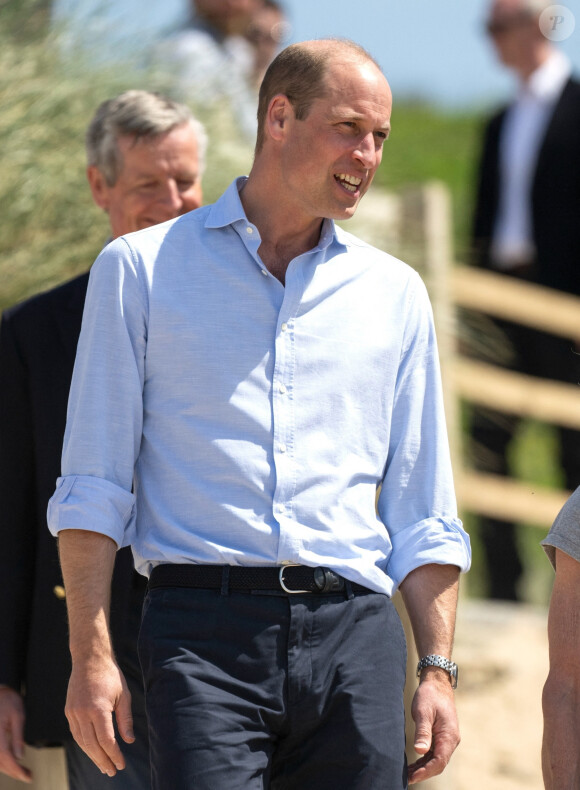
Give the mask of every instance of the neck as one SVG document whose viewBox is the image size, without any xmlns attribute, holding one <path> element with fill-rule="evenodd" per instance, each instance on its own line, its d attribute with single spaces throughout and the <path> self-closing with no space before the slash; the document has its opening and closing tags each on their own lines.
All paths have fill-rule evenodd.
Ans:
<svg viewBox="0 0 580 790">
<path fill-rule="evenodd" d="M 322 218 L 307 218 L 298 216 L 282 201 L 279 186 L 271 189 L 253 170 L 240 196 L 247 217 L 259 230 L 261 241 L 259 252 L 261 259 L 271 273 L 283 282 L 288 265 L 297 256 L 312 249 L 318 244 L 322 225 Z"/>
<path fill-rule="evenodd" d="M 548 60 L 552 53 L 552 49 L 548 43 L 542 41 L 530 52 L 529 57 L 522 61 L 522 63 L 515 68 L 522 82 L 527 83 L 534 72 Z"/>
</svg>

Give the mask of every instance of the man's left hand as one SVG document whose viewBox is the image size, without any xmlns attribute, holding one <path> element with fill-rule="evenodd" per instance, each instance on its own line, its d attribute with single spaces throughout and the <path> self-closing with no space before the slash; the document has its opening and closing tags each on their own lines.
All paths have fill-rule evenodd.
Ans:
<svg viewBox="0 0 580 790">
<path fill-rule="evenodd" d="M 448 674 L 440 669 L 428 668 L 416 692 L 412 704 L 412 716 L 415 723 L 414 749 L 421 757 L 408 768 L 409 784 L 417 783 L 442 773 L 460 741 L 459 728 L 453 693 Z"/>
</svg>

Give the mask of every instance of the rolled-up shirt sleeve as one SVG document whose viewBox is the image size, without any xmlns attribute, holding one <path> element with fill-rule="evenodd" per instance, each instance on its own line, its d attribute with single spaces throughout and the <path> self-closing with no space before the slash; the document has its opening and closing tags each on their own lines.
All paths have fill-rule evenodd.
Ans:
<svg viewBox="0 0 580 790">
<path fill-rule="evenodd" d="M 462 571 L 469 570 L 471 558 L 469 538 L 458 519 L 443 405 L 438 354 L 431 307 L 423 283 L 417 279 L 416 286 L 409 298 L 405 336 L 394 395 L 388 459 L 378 502 L 379 516 L 387 528 L 393 548 L 386 571 L 397 587 L 409 572 L 423 564 L 455 564 Z"/>
<path fill-rule="evenodd" d="M 134 498 L 133 494 L 103 479 L 88 476 L 68 475 L 57 480 L 57 488 L 48 505 L 48 521 L 51 532 L 56 536 L 61 531 L 67 529 L 80 529 L 102 533 L 113 539 L 119 548 L 130 541 L 125 532 L 132 520 L 134 509 Z"/>
<path fill-rule="evenodd" d="M 134 469 L 141 441 L 143 417 L 143 394 L 147 337 L 147 290 L 144 276 L 139 276 L 139 265 L 124 239 L 117 239 L 103 251 L 92 268 L 70 392 L 62 459 L 62 471 L 48 509 L 48 526 L 54 536 L 64 529 L 80 529 L 99 532 L 110 537 L 120 546 L 131 543 L 130 531 L 134 521 L 135 498 L 132 492 Z"/>
</svg>

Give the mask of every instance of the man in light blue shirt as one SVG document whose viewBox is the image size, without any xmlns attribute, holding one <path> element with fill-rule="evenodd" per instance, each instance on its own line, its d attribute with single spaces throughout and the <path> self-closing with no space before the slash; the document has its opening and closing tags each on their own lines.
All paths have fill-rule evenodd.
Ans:
<svg viewBox="0 0 580 790">
<path fill-rule="evenodd" d="M 150 577 L 139 646 L 147 693 L 154 788 L 234 788 L 407 787 L 402 693 L 405 671 L 405 640 L 389 596 L 400 585 L 414 628 L 421 680 L 414 702 L 415 748 L 423 757 L 407 770 L 410 783 L 441 773 L 459 739 L 452 689 L 458 673 L 451 656 L 459 571 L 470 566 L 469 541 L 456 514 L 431 311 L 424 286 L 413 270 L 335 227 L 332 220 L 351 217 L 376 172 L 390 128 L 391 94 L 386 80 L 371 57 L 354 43 L 328 40 L 291 45 L 274 60 L 261 85 L 255 161 L 249 177 L 236 180 L 217 203 L 160 226 L 115 240 L 93 265 L 70 399 L 61 478 L 48 510 L 50 529 L 58 535 L 69 610 L 73 667 L 66 710 L 73 735 L 102 770 L 111 775 L 124 764 L 111 727 L 113 711 L 122 737 L 130 738 L 130 699 L 109 645 L 107 617 L 109 571 L 117 546 L 132 544 L 138 570 Z"/>
</svg>

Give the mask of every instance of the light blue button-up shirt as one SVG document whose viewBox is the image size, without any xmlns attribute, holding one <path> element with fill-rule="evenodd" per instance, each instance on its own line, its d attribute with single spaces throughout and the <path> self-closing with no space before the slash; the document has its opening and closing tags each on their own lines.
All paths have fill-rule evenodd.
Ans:
<svg viewBox="0 0 580 790">
<path fill-rule="evenodd" d="M 266 566 L 294 563 L 329 567 L 353 581 L 389 595 L 411 570 L 425 563 L 454 564 L 467 571 L 470 560 L 469 541 L 457 517 L 441 394 L 438 359 L 430 305 L 422 280 L 408 266 L 324 221 L 318 246 L 289 263 L 284 287 L 266 268 L 259 257 L 260 234 L 246 218 L 238 193 L 244 182 L 239 178 L 215 204 L 114 241 L 101 254 L 92 268 L 71 390 L 61 478 L 48 507 L 51 533 L 72 528 L 96 531 L 133 548 L 137 569 L 146 575 L 158 563 L 201 563 Z"/>
</svg>

